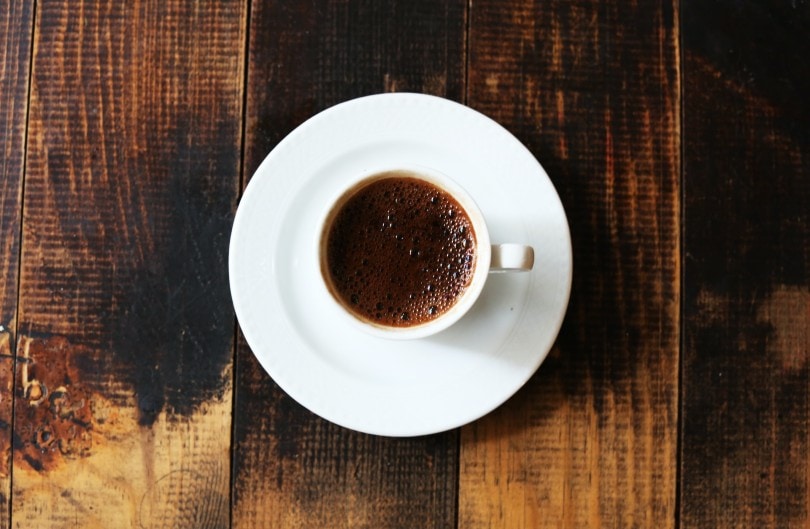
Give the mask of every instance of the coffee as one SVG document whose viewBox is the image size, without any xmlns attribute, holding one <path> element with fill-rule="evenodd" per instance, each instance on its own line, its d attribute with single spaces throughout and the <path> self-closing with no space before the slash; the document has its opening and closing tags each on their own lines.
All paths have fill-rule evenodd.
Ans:
<svg viewBox="0 0 810 529">
<path fill-rule="evenodd" d="M 360 319 L 391 327 L 410 327 L 434 320 L 450 309 L 465 291 L 470 283 L 476 263 L 476 234 L 469 216 L 458 202 L 446 191 L 410 172 L 392 171 L 379 174 L 359 184 L 344 195 L 326 222 L 322 239 L 322 271 L 331 292 L 342 305 Z"/>
</svg>

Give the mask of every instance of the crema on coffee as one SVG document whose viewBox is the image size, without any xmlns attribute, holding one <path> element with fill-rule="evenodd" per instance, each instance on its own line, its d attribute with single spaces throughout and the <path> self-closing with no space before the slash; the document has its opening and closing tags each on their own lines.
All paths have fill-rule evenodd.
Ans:
<svg viewBox="0 0 810 529">
<path fill-rule="evenodd" d="M 452 196 L 437 186 L 408 171 L 393 171 L 379 174 L 362 182 L 345 194 L 327 220 L 322 238 L 322 272 L 333 295 L 344 307 L 360 319 L 391 327 L 410 327 L 431 321 L 449 310 L 469 286 L 476 263 L 476 235 L 468 214 Z"/>
</svg>

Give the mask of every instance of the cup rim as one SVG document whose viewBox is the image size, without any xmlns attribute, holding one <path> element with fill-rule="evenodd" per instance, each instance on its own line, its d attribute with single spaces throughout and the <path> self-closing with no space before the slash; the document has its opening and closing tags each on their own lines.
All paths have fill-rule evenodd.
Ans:
<svg viewBox="0 0 810 529">
<path fill-rule="evenodd" d="M 327 290 L 329 299 L 337 305 L 347 322 L 367 333 L 382 338 L 403 340 L 428 337 L 448 328 L 462 318 L 473 305 L 482 291 L 490 269 L 491 253 L 491 245 L 487 225 L 478 205 L 466 190 L 447 175 L 435 169 L 423 166 L 403 164 L 398 164 L 365 171 L 342 187 L 333 200 L 329 201 L 329 206 L 319 225 L 317 245 L 318 268 L 320 272 L 322 286 Z M 388 326 L 364 319 L 347 309 L 335 295 L 325 265 L 325 243 L 327 230 L 334 216 L 343 204 L 359 190 L 390 173 L 407 173 L 408 177 L 420 179 L 438 187 L 451 195 L 462 207 L 469 217 L 476 235 L 476 253 L 475 268 L 469 285 L 448 310 L 433 320 L 406 327 Z"/>
</svg>

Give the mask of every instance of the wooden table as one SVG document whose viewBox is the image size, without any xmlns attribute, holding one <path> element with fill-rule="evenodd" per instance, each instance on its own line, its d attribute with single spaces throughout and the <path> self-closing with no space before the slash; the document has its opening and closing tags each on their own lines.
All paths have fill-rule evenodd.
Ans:
<svg viewBox="0 0 810 529">
<path fill-rule="evenodd" d="M 3 0 L 0 10 L 0 429 L 0 527 L 108 527 L 629 528 L 790 528 L 810 525 L 810 288 L 810 201 L 810 3 L 805 1 L 697 0 L 647 2 L 466 0 L 426 1 Z M 574 284 L 566 321 L 550 356 L 526 387 L 497 411 L 459 430 L 421 438 L 391 439 L 355 433 L 321 420 L 287 397 L 260 368 L 236 327 L 227 282 L 227 241 L 241 191 L 258 164 L 280 139 L 312 114 L 352 97 L 385 91 L 419 91 L 458 100 L 498 120 L 530 148 L 549 173 L 567 209 L 574 245 Z"/>
</svg>

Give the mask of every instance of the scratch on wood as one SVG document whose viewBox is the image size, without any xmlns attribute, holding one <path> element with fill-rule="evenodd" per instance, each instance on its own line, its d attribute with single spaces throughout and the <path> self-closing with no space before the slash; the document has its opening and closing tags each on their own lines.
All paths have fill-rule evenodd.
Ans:
<svg viewBox="0 0 810 529">
<path fill-rule="evenodd" d="M 15 421 L 12 439 L 15 461 L 26 465 L 38 472 L 45 472 L 53 469 L 66 460 L 87 457 L 102 437 L 94 434 L 99 425 L 114 422 L 114 414 L 110 414 L 104 398 L 89 389 L 82 381 L 82 375 L 75 363 L 90 352 L 71 343 L 63 336 L 33 337 L 23 335 L 18 338 L 17 350 L 19 367 L 14 386 L 15 402 Z"/>
</svg>

